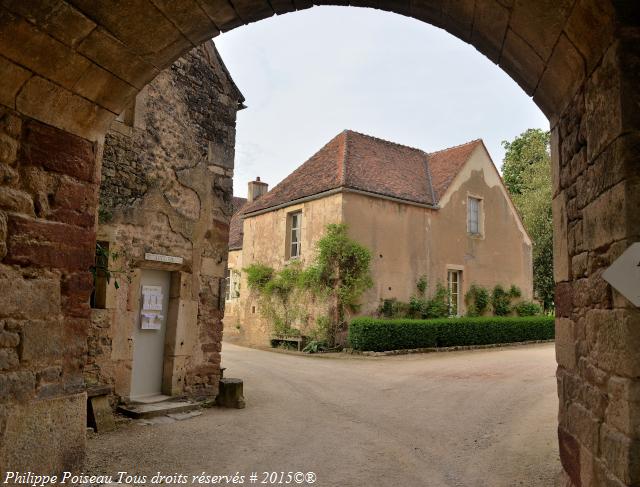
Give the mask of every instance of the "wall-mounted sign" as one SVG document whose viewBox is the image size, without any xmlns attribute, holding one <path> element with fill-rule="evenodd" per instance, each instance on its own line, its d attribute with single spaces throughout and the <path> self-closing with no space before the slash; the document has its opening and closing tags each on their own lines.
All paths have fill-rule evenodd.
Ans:
<svg viewBox="0 0 640 487">
<path fill-rule="evenodd" d="M 163 295 L 161 286 L 142 286 L 143 306 L 143 311 L 161 311 L 162 307 Z"/>
<path fill-rule="evenodd" d="M 183 264 L 183 257 L 165 255 L 159 254 L 149 253 L 145 253 L 145 260 L 163 262 L 168 263 Z"/>
<path fill-rule="evenodd" d="M 640 241 L 633 244 L 617 259 L 613 263 L 608 269 L 603 272 L 602 277 L 621 294 L 637 307 L 640 307 Z"/>
<path fill-rule="evenodd" d="M 163 315 L 159 314 L 149 313 L 142 313 L 141 318 L 141 329 L 154 330 L 160 330 L 162 325 Z"/>
</svg>

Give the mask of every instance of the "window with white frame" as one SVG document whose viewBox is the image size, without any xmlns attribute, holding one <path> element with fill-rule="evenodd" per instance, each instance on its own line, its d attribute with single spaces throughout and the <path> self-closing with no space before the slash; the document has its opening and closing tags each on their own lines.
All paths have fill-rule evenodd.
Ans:
<svg viewBox="0 0 640 487">
<path fill-rule="evenodd" d="M 298 258 L 301 253 L 301 238 L 302 216 L 302 211 L 288 214 L 289 239 L 288 237 L 289 242 L 288 255 L 289 258 Z"/>
<path fill-rule="evenodd" d="M 462 271 L 458 270 L 453 270 L 449 269 L 447 277 L 448 296 L 449 316 L 460 316 L 460 307 L 462 279 Z"/>
<path fill-rule="evenodd" d="M 478 198 L 472 197 L 468 197 L 468 232 L 473 235 L 481 235 L 481 206 L 482 200 Z"/>
<path fill-rule="evenodd" d="M 231 291 L 231 270 L 227 268 L 225 275 L 225 298 L 227 301 L 230 300 Z"/>
</svg>

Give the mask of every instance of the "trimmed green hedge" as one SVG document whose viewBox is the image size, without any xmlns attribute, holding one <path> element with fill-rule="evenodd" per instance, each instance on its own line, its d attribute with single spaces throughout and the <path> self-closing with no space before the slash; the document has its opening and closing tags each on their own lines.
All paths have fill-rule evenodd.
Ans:
<svg viewBox="0 0 640 487">
<path fill-rule="evenodd" d="M 349 328 L 348 342 L 353 349 L 365 351 L 385 351 L 406 349 L 506 343 L 554 339 L 554 317 L 544 316 L 534 317 L 473 317 L 437 319 L 425 320 L 358 318 L 351 321 Z"/>
</svg>

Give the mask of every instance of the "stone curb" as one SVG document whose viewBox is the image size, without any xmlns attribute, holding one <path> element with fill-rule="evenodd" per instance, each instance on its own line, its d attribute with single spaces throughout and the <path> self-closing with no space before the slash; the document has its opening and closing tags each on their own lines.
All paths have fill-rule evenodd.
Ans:
<svg viewBox="0 0 640 487">
<path fill-rule="evenodd" d="M 343 350 L 343 353 L 355 355 L 370 356 L 388 356 L 426 353 L 447 352 L 499 348 L 514 347 L 534 344 L 549 343 L 555 342 L 555 338 L 549 340 L 537 340 L 518 342 L 495 344 L 462 346 L 444 347 L 435 347 L 395 350 L 378 352 L 372 351 L 359 351 L 351 349 L 347 349 Z"/>
</svg>

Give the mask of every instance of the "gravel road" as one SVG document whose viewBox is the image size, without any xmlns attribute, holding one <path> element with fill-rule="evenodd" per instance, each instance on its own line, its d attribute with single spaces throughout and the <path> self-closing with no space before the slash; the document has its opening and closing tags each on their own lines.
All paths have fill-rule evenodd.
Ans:
<svg viewBox="0 0 640 487">
<path fill-rule="evenodd" d="M 250 485 L 249 474 L 257 471 L 259 486 L 265 472 L 314 472 L 318 478 L 314 485 L 323 487 L 520 486 L 552 486 L 560 468 L 556 442 L 557 403 L 553 344 L 546 344 L 483 350 L 383 357 L 325 357 L 301 356 L 248 349 L 225 343 L 222 350 L 226 376 L 243 378 L 247 407 L 243 410 L 209 409 L 196 418 L 164 424 L 144 425 L 133 423 L 121 425 L 117 431 L 90 438 L 86 473 L 114 474 L 119 471 L 153 476 L 156 472 L 189 474 L 246 475 L 244 485 Z"/>
</svg>

